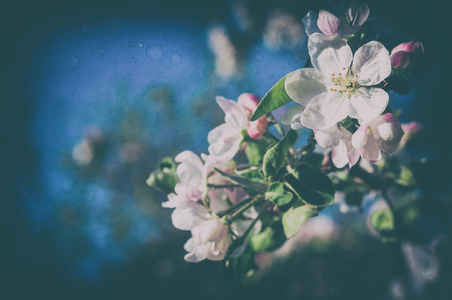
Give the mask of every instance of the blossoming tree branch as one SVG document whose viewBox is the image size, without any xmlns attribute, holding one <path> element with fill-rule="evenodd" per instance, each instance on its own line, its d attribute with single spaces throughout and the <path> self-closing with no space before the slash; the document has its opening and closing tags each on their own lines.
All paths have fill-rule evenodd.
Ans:
<svg viewBox="0 0 452 300">
<path fill-rule="evenodd" d="M 367 191 L 375 190 L 387 201 L 389 210 L 378 212 L 372 219 L 372 225 L 385 238 L 395 238 L 397 230 L 397 214 L 386 191 L 396 184 L 410 186 L 410 171 L 397 160 L 397 155 L 410 135 L 418 129 L 417 124 L 401 125 L 393 111 L 389 107 L 390 97 L 387 91 L 390 76 L 408 72 L 421 61 L 424 50 L 422 43 L 416 41 L 400 44 L 390 53 L 381 42 L 366 39 L 360 28 L 369 16 L 369 8 L 366 4 L 348 9 L 340 18 L 325 10 L 311 11 L 302 19 L 309 39 L 307 46 L 310 59 L 307 67 L 292 71 L 275 84 L 261 100 L 256 95 L 244 93 L 235 101 L 219 96 L 215 100 L 225 114 L 224 122 L 208 133 L 208 154 L 197 155 L 187 150 L 175 156 L 175 162 L 170 158 L 163 159 L 147 181 L 149 185 L 169 192 L 168 199 L 162 206 L 173 209 L 172 222 L 177 229 L 191 231 L 191 237 L 184 246 L 186 252 L 185 261 L 198 262 L 206 259 L 223 262 L 225 268 L 240 277 L 249 276 L 255 269 L 254 254 L 264 251 L 272 251 L 296 234 L 305 221 L 322 213 L 322 209 L 334 203 L 336 190 L 345 193 L 356 190 L 354 178 L 359 178 Z M 281 122 L 282 126 L 272 117 L 271 111 L 294 101 Z M 299 130 L 309 130 L 311 134 L 303 147 L 295 148 Z M 392 181 L 383 180 L 388 172 L 387 164 L 399 164 Z M 268 132 L 271 126 L 275 127 L 282 138 Z M 316 144 L 326 150 L 320 152 Z"/>
</svg>

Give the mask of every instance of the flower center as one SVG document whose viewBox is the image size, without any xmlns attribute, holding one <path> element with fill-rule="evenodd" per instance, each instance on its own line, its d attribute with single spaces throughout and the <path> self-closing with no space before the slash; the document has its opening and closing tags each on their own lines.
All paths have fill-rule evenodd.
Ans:
<svg viewBox="0 0 452 300">
<path fill-rule="evenodd" d="M 355 93 L 355 91 L 359 86 L 358 81 L 357 83 L 358 77 L 358 75 L 354 75 L 349 66 L 346 70 L 346 68 L 342 68 L 343 72 L 336 74 L 332 74 L 331 77 L 331 81 L 334 85 L 336 87 L 330 89 L 331 92 L 347 93 L 349 98 L 351 96 Z"/>
</svg>

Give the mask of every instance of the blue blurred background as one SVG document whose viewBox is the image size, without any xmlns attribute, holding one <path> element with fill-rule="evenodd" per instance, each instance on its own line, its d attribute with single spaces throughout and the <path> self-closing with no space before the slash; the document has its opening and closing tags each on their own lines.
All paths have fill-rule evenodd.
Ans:
<svg viewBox="0 0 452 300">
<path fill-rule="evenodd" d="M 135 1 L 128 2 L 46 1 L 21 1 L 7 4 L 0 13 L 2 39 L 1 157 L 1 212 L 0 281 L 5 299 L 36 297 L 59 298 L 110 298 L 137 297 L 173 299 L 177 297 L 213 299 L 246 298 L 252 296 L 268 297 L 282 294 L 284 298 L 334 299 L 416 299 L 437 291 L 437 299 L 448 299 L 452 294 L 446 283 L 450 276 L 451 259 L 442 260 L 442 249 L 450 249 L 451 202 L 449 181 L 428 195 L 442 204 L 429 203 L 428 217 L 419 226 L 418 245 L 429 245 L 427 250 L 411 244 L 400 247 L 383 245 L 367 231 L 365 211 L 369 210 L 377 197 L 371 195 L 363 202 L 364 212 L 335 205 L 325 212 L 324 222 L 316 225 L 327 229 L 324 237 L 331 240 L 298 245 L 298 255 L 281 254 L 279 258 L 263 257 L 261 265 L 270 270 L 246 285 L 237 283 L 228 278 L 215 263 L 188 264 L 183 261 L 183 244 L 190 234 L 174 230 L 170 220 L 170 211 L 160 208 L 165 195 L 146 186 L 145 180 L 164 156 L 174 156 L 186 149 L 199 154 L 207 151 L 207 133 L 223 121 L 224 116 L 214 101 L 216 94 L 234 100 L 244 91 L 262 96 L 284 75 L 303 66 L 307 62 L 306 36 L 300 20 L 310 10 L 333 7 L 337 1 Z M 451 98 L 448 90 L 451 64 L 451 38 L 443 35 L 451 5 L 408 1 L 369 1 L 372 17 L 365 26 L 370 33 L 378 33 L 388 49 L 411 39 L 416 32 L 433 56 L 432 64 L 422 75 L 406 77 L 411 89 L 403 95 L 391 92 L 391 108 L 402 109 L 401 122 L 420 121 L 425 128 L 424 135 L 408 149 L 412 156 L 437 159 L 433 181 L 449 176 Z M 426 263 L 431 280 L 415 281 L 417 257 L 411 263 L 406 253 L 428 251 L 439 237 L 445 241 L 433 257 L 444 267 L 431 271 L 433 262 Z M 286 108 L 275 111 L 275 117 L 280 120 Z"/>
</svg>

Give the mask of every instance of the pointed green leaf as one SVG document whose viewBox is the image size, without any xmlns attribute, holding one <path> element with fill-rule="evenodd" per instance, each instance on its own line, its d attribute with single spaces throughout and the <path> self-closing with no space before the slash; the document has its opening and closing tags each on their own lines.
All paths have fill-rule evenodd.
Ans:
<svg viewBox="0 0 452 300">
<path fill-rule="evenodd" d="M 257 108 L 251 117 L 251 121 L 254 121 L 274 110 L 292 101 L 286 92 L 285 87 L 285 82 L 287 75 L 286 75 L 277 82 L 267 93 L 262 99 L 259 104 Z"/>
<path fill-rule="evenodd" d="M 264 156 L 263 163 L 263 174 L 266 179 L 273 179 L 278 173 L 280 169 L 285 157 L 288 150 L 295 142 L 298 136 L 295 130 L 290 130 L 287 134 L 282 140 L 275 144 L 270 147 L 269 148 Z"/>
<path fill-rule="evenodd" d="M 294 208 L 293 207 L 283 214 L 282 221 L 284 232 L 287 238 L 290 238 L 297 234 L 300 228 L 305 221 L 310 218 L 319 214 L 316 209 L 310 206 L 305 205 Z"/>
<path fill-rule="evenodd" d="M 284 177 L 286 184 L 302 201 L 309 205 L 322 207 L 331 205 L 334 201 L 334 194 L 335 192 L 333 184 L 327 175 L 324 174 L 315 170 L 307 164 L 302 163 L 297 167 L 293 173 L 286 174 Z"/>
<path fill-rule="evenodd" d="M 381 209 L 377 210 L 372 214 L 370 222 L 372 227 L 380 234 L 381 240 L 384 243 L 393 242 L 397 240 L 394 228 L 394 217 L 391 211 L 387 209 Z"/>
<path fill-rule="evenodd" d="M 245 187 L 249 187 L 259 189 L 267 189 L 267 184 L 251 180 L 245 177 L 235 175 L 224 172 L 216 168 L 214 168 L 216 172 L 217 172 L 224 177 L 225 177 L 231 180 L 236 183 Z"/>
</svg>

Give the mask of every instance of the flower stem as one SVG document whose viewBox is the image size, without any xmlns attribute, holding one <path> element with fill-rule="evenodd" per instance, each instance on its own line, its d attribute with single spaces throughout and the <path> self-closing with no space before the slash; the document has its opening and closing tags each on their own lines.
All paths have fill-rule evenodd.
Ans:
<svg viewBox="0 0 452 300">
<path fill-rule="evenodd" d="M 231 184 L 219 185 L 211 184 L 207 184 L 207 187 L 210 188 L 218 189 L 223 188 L 232 188 L 241 187 L 241 185 L 237 184 Z"/>
<path fill-rule="evenodd" d="M 247 198 L 240 202 L 232 206 L 225 210 L 218 213 L 217 216 L 220 218 L 224 217 L 224 216 L 229 214 L 235 211 L 253 200 L 255 199 L 252 197 L 248 198 Z"/>
</svg>

